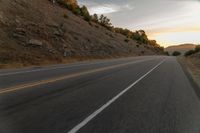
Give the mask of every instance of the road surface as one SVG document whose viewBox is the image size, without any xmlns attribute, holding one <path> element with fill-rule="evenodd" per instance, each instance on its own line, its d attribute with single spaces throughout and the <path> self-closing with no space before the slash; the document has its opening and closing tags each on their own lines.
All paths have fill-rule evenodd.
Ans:
<svg viewBox="0 0 200 133">
<path fill-rule="evenodd" d="M 144 57 L 139 57 L 110 60 L 76 63 L 68 65 L 58 65 L 46 67 L 41 67 L 7 70 L 0 70 L 0 133 L 91 133 L 200 133 L 200 102 L 190 82 L 176 59 L 177 58 L 160 56 L 148 56 Z"/>
</svg>

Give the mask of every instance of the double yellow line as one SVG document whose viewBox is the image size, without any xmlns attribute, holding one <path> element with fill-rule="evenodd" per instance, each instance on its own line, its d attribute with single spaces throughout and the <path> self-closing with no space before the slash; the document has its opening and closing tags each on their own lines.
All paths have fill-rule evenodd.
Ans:
<svg viewBox="0 0 200 133">
<path fill-rule="evenodd" d="M 150 60 L 151 60 L 153 59 L 149 59 L 147 60 L 142 60 L 131 62 L 126 63 L 122 64 L 115 65 L 101 68 L 96 69 L 83 72 L 73 74 L 59 77 L 51 79 L 42 80 L 38 82 L 24 84 L 11 87 L 5 88 L 0 88 L 0 94 L 4 94 L 6 93 L 13 92 L 25 89 L 25 88 L 29 88 L 41 85 L 48 84 L 58 81 L 64 80 L 77 77 L 85 75 L 99 72 L 109 70 L 116 68 L 117 68 L 129 65 Z"/>
</svg>

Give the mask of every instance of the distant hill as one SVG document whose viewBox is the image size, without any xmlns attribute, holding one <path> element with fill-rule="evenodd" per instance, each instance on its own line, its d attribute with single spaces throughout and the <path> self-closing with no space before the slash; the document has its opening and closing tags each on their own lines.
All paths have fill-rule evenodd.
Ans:
<svg viewBox="0 0 200 133">
<path fill-rule="evenodd" d="M 180 44 L 182 45 L 178 45 L 170 46 L 166 48 L 165 47 L 165 51 L 168 51 L 171 55 L 174 51 L 178 51 L 182 53 L 182 55 L 186 53 L 184 52 L 190 51 L 188 50 L 193 50 L 194 49 L 196 45 L 194 44 Z"/>
</svg>

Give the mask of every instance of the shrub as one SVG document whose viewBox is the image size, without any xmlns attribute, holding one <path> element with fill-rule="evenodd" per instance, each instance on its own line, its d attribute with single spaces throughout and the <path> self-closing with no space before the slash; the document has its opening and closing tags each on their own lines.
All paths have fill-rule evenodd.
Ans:
<svg viewBox="0 0 200 133">
<path fill-rule="evenodd" d="M 85 15 L 84 18 L 84 20 L 89 22 L 91 19 L 92 18 L 88 15 Z"/>
<path fill-rule="evenodd" d="M 198 53 L 196 52 L 200 52 L 200 45 L 197 45 L 195 48 L 195 52 Z"/>
<path fill-rule="evenodd" d="M 81 15 L 82 14 L 80 8 L 78 7 L 74 8 L 72 8 L 72 12 L 76 15 Z"/>
<path fill-rule="evenodd" d="M 194 50 L 190 50 L 186 52 L 184 56 L 187 56 L 185 57 L 190 56 L 196 53 L 200 52 L 200 45 L 197 45 Z"/>
<path fill-rule="evenodd" d="M 68 2 L 64 0 L 57 0 L 58 5 L 59 4 L 65 8 L 71 10 L 73 13 L 77 15 L 81 15 L 81 11 L 80 7 L 76 4 L 73 4 Z"/>
<path fill-rule="evenodd" d="M 72 10 L 72 5 L 71 5 L 68 3 L 62 0 L 59 0 L 56 2 L 65 8 L 70 9 L 68 10 Z"/>
<path fill-rule="evenodd" d="M 84 20 L 89 21 L 91 20 L 91 17 L 86 6 L 84 6 L 80 8 L 81 14 L 84 18 Z"/>
<path fill-rule="evenodd" d="M 123 40 L 128 43 L 130 40 L 128 39 Z"/>
<path fill-rule="evenodd" d="M 108 27 L 108 28 L 112 26 L 111 22 L 110 24 L 110 19 L 107 18 L 107 17 L 102 14 L 99 19 L 99 22 L 102 26 L 107 27 Z"/>
<path fill-rule="evenodd" d="M 95 13 L 92 17 L 92 21 L 96 23 L 100 22 L 99 21 L 97 13 L 96 15 Z"/>
<path fill-rule="evenodd" d="M 195 53 L 195 50 L 190 50 L 186 52 L 184 56 L 186 56 L 186 57 L 191 55 Z"/>
<path fill-rule="evenodd" d="M 182 54 L 178 51 L 175 51 L 171 54 L 174 56 L 180 56 Z"/>
</svg>

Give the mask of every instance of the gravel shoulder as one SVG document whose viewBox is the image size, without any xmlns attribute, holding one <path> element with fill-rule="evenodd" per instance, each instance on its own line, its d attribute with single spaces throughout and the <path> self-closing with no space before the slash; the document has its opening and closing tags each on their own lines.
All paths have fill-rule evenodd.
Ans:
<svg viewBox="0 0 200 133">
<path fill-rule="evenodd" d="M 196 92 L 200 99 L 200 60 L 198 58 L 194 58 L 188 57 L 189 58 L 182 57 L 178 57 L 178 59 L 177 59 L 181 65 L 184 71 L 188 77 Z"/>
</svg>

